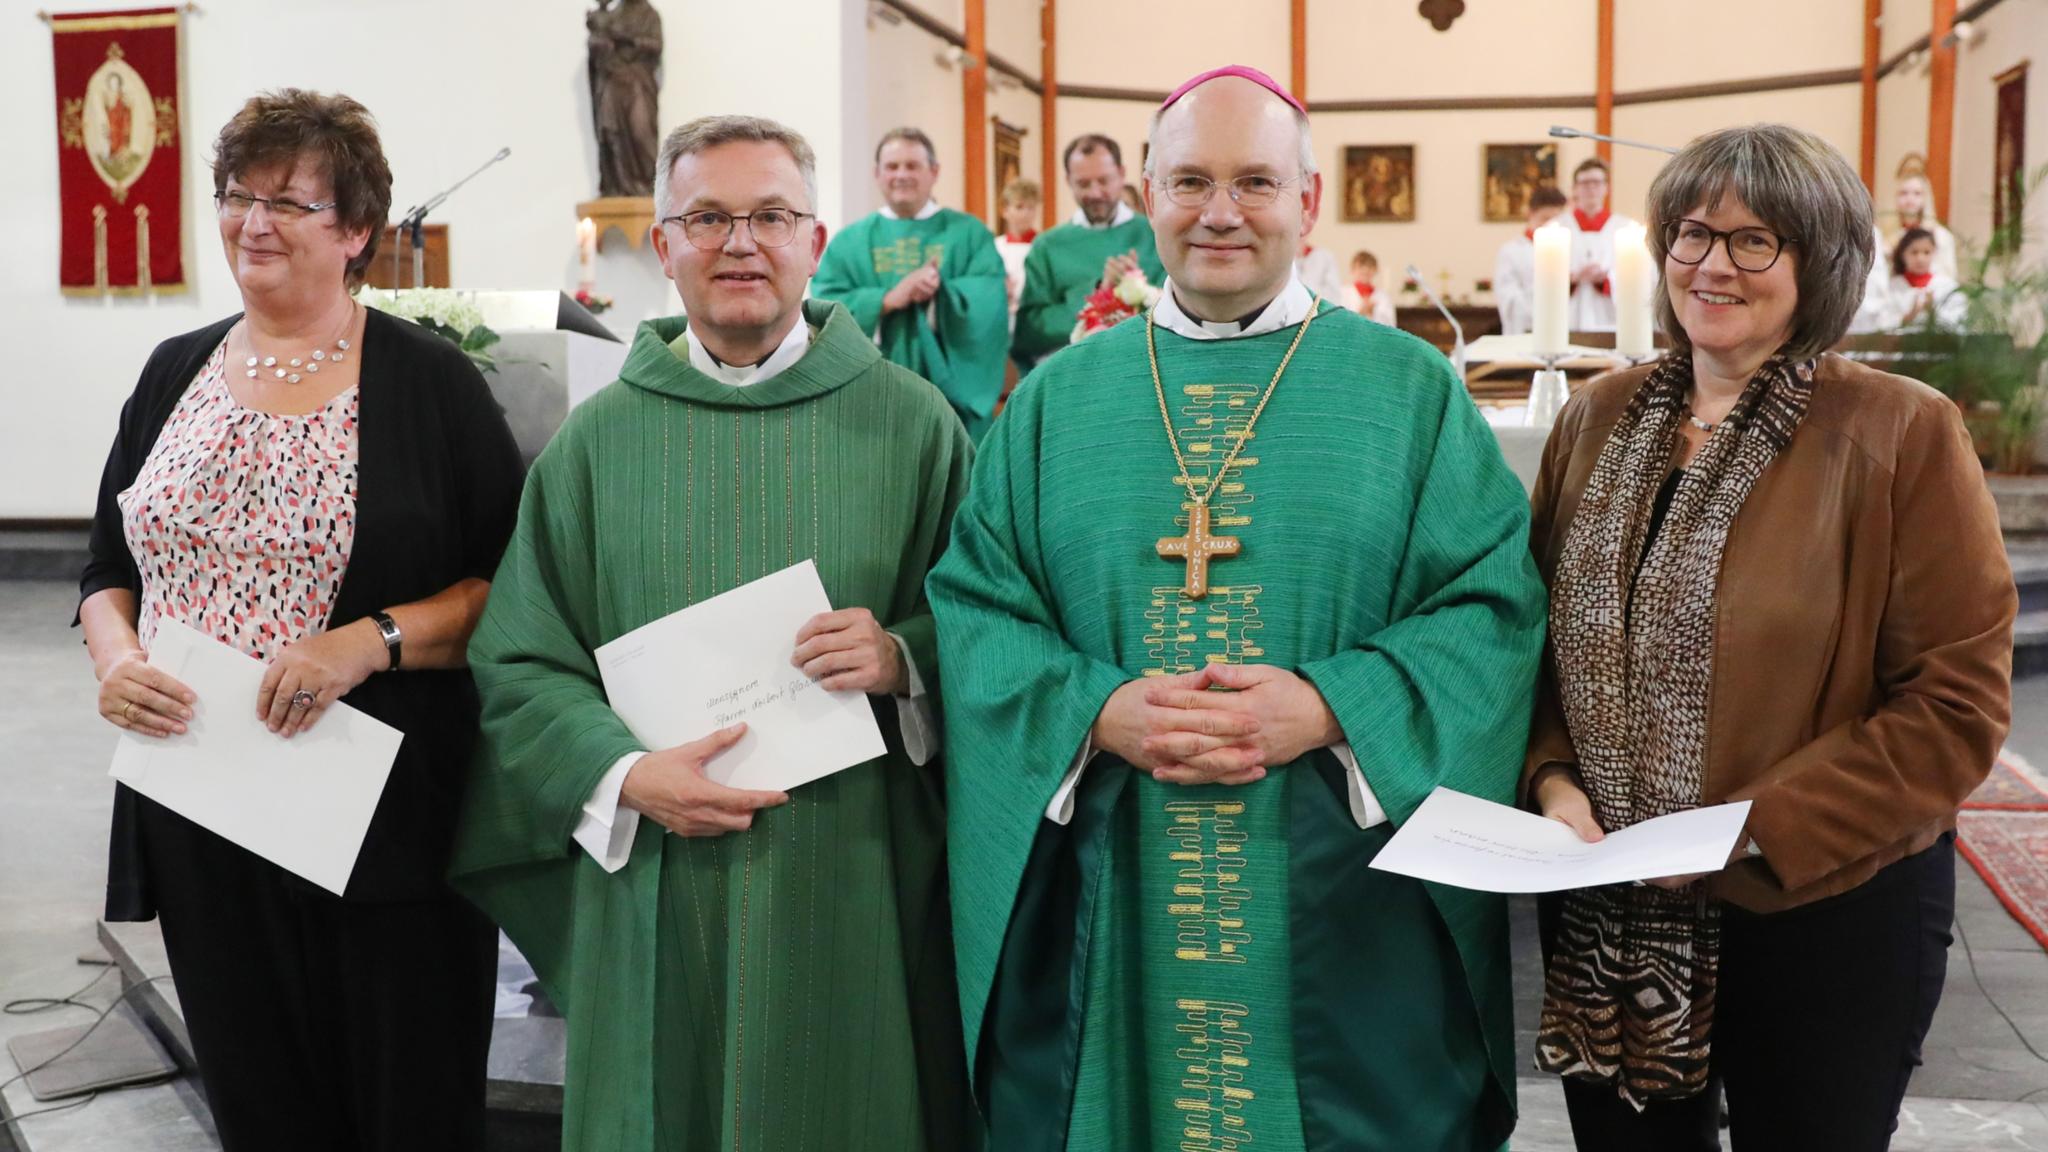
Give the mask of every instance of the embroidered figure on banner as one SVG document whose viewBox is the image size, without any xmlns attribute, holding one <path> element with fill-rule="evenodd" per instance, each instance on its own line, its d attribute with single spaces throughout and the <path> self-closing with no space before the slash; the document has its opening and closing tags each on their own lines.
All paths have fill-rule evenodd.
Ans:
<svg viewBox="0 0 2048 1152">
<path fill-rule="evenodd" d="M 53 34 L 58 112 L 61 238 L 60 287 L 67 294 L 125 294 L 183 290 L 182 168 L 179 135 L 182 8 L 54 14 L 48 18 Z"/>
</svg>

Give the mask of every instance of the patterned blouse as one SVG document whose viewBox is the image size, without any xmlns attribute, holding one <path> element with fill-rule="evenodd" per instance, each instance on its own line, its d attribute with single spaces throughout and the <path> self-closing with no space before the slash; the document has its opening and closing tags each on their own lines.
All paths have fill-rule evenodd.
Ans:
<svg viewBox="0 0 2048 1152">
<path fill-rule="evenodd" d="M 226 381 L 224 340 L 171 413 L 133 484 L 118 496 L 126 541 L 142 577 L 138 635 L 147 650 L 160 618 L 175 619 L 265 662 L 291 643 L 324 630 L 349 559 L 354 537 L 358 465 L 358 389 L 350 388 L 313 413 L 280 416 L 247 408 L 235 400 Z"/>
</svg>

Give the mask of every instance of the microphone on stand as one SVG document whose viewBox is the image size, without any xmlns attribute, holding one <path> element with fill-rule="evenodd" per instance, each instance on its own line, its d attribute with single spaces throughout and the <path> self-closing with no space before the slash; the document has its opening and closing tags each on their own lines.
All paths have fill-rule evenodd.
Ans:
<svg viewBox="0 0 2048 1152">
<path fill-rule="evenodd" d="M 1465 379 L 1466 344 L 1461 325 L 1434 290 L 1430 288 L 1419 269 L 1413 263 L 1405 267 L 1405 274 L 1414 281 L 1429 301 L 1449 323 L 1454 334 L 1454 345 L 1448 357 L 1461 382 Z"/>
<path fill-rule="evenodd" d="M 395 227 L 399 235 L 410 234 L 413 258 L 413 288 L 423 287 L 424 273 L 423 229 L 425 216 L 444 202 L 456 191 L 485 170 L 509 157 L 511 150 L 507 145 L 477 168 L 452 185 L 423 203 L 408 210 Z M 393 291 L 397 290 L 399 279 L 398 251 L 394 244 L 393 254 Z"/>
<path fill-rule="evenodd" d="M 1660 145 L 1628 140 L 1609 135 L 1583 131 L 1565 126 L 1552 126 L 1547 134 L 1556 138 L 1581 138 L 1674 155 L 1678 154 L 1678 149 Z"/>
</svg>

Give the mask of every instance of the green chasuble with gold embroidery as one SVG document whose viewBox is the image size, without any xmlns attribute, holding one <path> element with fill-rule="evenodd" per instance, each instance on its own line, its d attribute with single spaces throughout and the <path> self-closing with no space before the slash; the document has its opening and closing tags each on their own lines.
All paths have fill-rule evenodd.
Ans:
<svg viewBox="0 0 2048 1152">
<path fill-rule="evenodd" d="M 1030 364 L 1068 344 L 1082 308 L 1099 285 L 1106 262 L 1114 256 L 1135 252 L 1141 271 L 1155 287 L 1165 281 L 1150 220 L 1135 215 L 1131 220 L 1105 227 L 1090 227 L 1070 222 L 1052 228 L 1035 239 L 1025 259 L 1024 274 L 1011 350 L 1021 364 Z"/>
<path fill-rule="evenodd" d="M 929 687 L 938 667 L 922 580 L 943 547 L 972 449 L 937 390 L 885 361 L 840 307 L 813 302 L 804 311 L 816 334 L 805 356 L 782 373 L 742 389 L 715 380 L 687 363 L 681 318 L 642 324 L 618 380 L 575 409 L 529 472 L 517 526 L 469 651 L 483 703 L 483 747 L 472 773 L 454 860 L 454 883 L 506 928 L 568 1020 L 563 1147 L 584 1152 L 954 1151 L 966 1137 L 968 1106 L 944 898 L 942 794 L 935 764 L 917 767 L 906 756 L 893 701 L 875 700 L 888 754 L 793 790 L 788 805 L 759 811 L 749 832 L 685 839 L 641 818 L 625 866 L 609 874 L 571 839 L 586 800 L 613 762 L 642 747 L 607 705 L 592 651 L 641 625 L 811 557 L 835 607 L 866 607 L 905 643 Z"/>
<path fill-rule="evenodd" d="M 925 219 L 901 219 L 876 212 L 852 224 L 832 239 L 810 290 L 814 298 L 842 303 L 888 359 L 933 382 L 946 397 L 975 441 L 986 431 L 1005 384 L 1008 336 L 1006 272 L 989 229 L 973 217 L 947 208 Z M 936 259 L 942 286 L 930 302 L 884 314 L 882 298 L 909 274 Z"/>
<path fill-rule="evenodd" d="M 1321 749 L 1244 787 L 1164 785 L 1105 752 L 1085 768 L 1066 825 L 1046 811 L 1108 696 L 1125 681 L 1223 662 L 1273 664 L 1306 676 L 1330 704 L 1374 794 L 1398 826 L 1436 785 L 1512 803 L 1543 632 L 1545 593 L 1527 553 L 1527 504 L 1489 429 L 1440 354 L 1412 337 L 1327 306 L 1311 325 L 1247 447 L 1214 496 L 1212 531 L 1240 539 L 1242 554 L 1213 560 L 1205 599 L 1183 594 L 1183 562 L 1159 557 L 1156 542 L 1187 529 L 1188 508 L 1147 367 L 1144 323 L 1135 320 L 1059 353 L 1025 380 L 984 443 L 950 549 L 928 581 L 946 671 L 950 861 L 966 1040 L 991 1149 L 1435 1152 L 1497 1149 L 1513 1126 L 1512 1024 L 1505 903 L 1368 869 L 1392 827 L 1359 828 L 1337 756 Z M 1158 359 L 1173 424 L 1194 482 L 1204 487 L 1248 419 L 1297 329 L 1204 343 L 1159 330 Z"/>
</svg>

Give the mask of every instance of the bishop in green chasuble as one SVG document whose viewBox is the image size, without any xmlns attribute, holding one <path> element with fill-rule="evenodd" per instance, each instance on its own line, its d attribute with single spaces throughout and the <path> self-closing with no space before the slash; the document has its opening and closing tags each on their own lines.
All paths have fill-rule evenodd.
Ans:
<svg viewBox="0 0 2048 1152">
<path fill-rule="evenodd" d="M 1146 323 L 1134 320 L 1058 353 L 1021 384 L 983 445 L 950 548 L 928 581 L 946 679 L 950 861 L 966 1044 L 993 1150 L 1494 1150 L 1513 1128 L 1512 1024 L 1505 903 L 1499 898 L 1370 871 L 1375 853 L 1436 785 L 1512 803 L 1543 632 L 1544 592 L 1527 554 L 1527 502 L 1487 426 L 1442 356 L 1421 341 L 1322 303 L 1293 279 L 1246 323 L 1197 323 L 1168 294 L 1155 312 L 1158 392 L 1148 362 Z M 1095 721 L 1134 678 L 1177 676 L 1215 665 L 1271 665 L 1305 679 L 1334 715 L 1343 743 L 1312 751 L 1244 784 L 1170 784 L 1099 747 Z M 1186 560 L 1161 556 L 1165 538 L 1183 537 L 1213 481 L 1208 532 L 1236 539 L 1238 552 L 1209 559 L 1208 588 L 1191 597 Z M 1292 238 L 1265 224 L 1283 278 Z M 1261 413 L 1261 400 L 1296 336 L 1300 343 Z M 1164 251 L 1172 224 L 1154 209 Z"/>
<path fill-rule="evenodd" d="M 568 1021 L 562 1145 L 577 1152 L 952 1152 L 972 1142 L 944 883 L 942 794 L 925 712 L 937 679 L 934 627 L 921 583 L 943 547 L 964 488 L 972 447 L 944 399 L 929 383 L 886 361 L 841 306 L 803 300 L 826 244 L 814 215 L 815 154 L 799 134 L 766 118 L 714 115 L 677 126 L 663 144 L 654 250 L 689 315 L 641 324 L 618 380 L 576 408 L 530 470 L 515 532 L 469 650 L 482 701 L 482 737 L 455 849 L 451 880 L 494 917 L 525 953 Z M 821 687 L 865 692 L 885 735 L 883 756 L 782 793 L 726 789 L 707 778 L 705 763 L 740 736 L 738 725 L 670 749 L 645 749 L 607 702 L 593 652 L 633 629 L 810 558 L 834 607 L 791 637 L 790 661 Z"/>
<path fill-rule="evenodd" d="M 940 168 L 930 138 L 916 128 L 898 128 L 885 135 L 877 147 L 875 178 L 886 207 L 851 224 L 831 241 L 811 289 L 814 298 L 841 302 L 889 360 L 935 383 L 959 416 L 973 440 L 978 441 L 992 419 L 1006 383 L 1009 330 L 1007 274 L 990 229 L 972 216 L 939 206 L 930 196 Z"/>
</svg>

